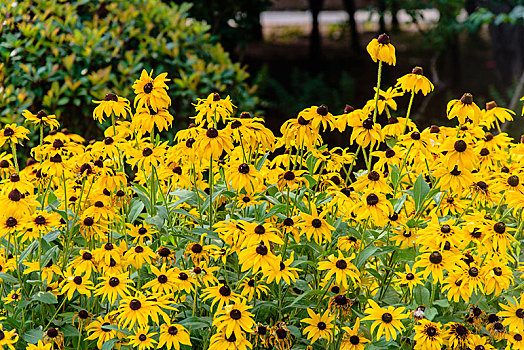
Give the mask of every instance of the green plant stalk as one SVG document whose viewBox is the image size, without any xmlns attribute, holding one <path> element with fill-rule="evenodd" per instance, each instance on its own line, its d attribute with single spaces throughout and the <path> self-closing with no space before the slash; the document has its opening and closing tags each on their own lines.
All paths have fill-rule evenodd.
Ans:
<svg viewBox="0 0 524 350">
<path fill-rule="evenodd" d="M 14 160 L 15 168 L 18 175 L 19 172 L 19 167 L 17 159 L 16 150 L 16 146 L 15 142 L 11 141 L 11 149 L 13 157 L 13 162 Z"/>
<path fill-rule="evenodd" d="M 408 124 L 411 112 L 413 100 L 414 100 L 414 95 L 416 94 L 412 90 L 410 100 L 408 106 L 406 117 L 406 119 L 403 130 L 402 135 L 404 135 L 406 131 Z"/>
<path fill-rule="evenodd" d="M 380 88 L 381 82 L 381 78 L 382 66 L 383 62 L 379 60 L 378 63 L 377 83 L 375 97 L 375 106 L 373 118 L 373 122 L 376 122 L 376 119 L 378 111 L 378 101 Z"/>
</svg>

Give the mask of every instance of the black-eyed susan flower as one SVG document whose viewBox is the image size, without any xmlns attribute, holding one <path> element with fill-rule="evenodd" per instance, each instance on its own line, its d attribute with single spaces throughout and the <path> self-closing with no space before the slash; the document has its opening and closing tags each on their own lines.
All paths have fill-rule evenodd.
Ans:
<svg viewBox="0 0 524 350">
<path fill-rule="evenodd" d="M 171 126 L 174 118 L 169 112 L 166 108 L 159 108 L 157 111 L 150 107 L 146 108 L 144 107 L 137 110 L 132 119 L 131 128 L 143 134 L 147 133 L 151 133 L 156 126 L 159 132 L 166 130 L 168 130 Z"/>
<path fill-rule="evenodd" d="M 2 348 L 6 348 L 11 350 L 15 350 L 14 344 L 16 344 L 19 338 L 19 336 L 16 329 L 10 330 L 4 330 L 3 326 L 4 325 L 0 324 L 0 345 Z"/>
<path fill-rule="evenodd" d="M 414 339 L 415 343 L 414 350 L 440 350 L 444 344 L 443 334 L 440 323 L 432 322 L 426 319 L 421 319 L 415 327 L 415 334 Z"/>
<path fill-rule="evenodd" d="M 497 313 L 497 317 L 498 316 L 502 317 L 502 325 L 507 326 L 510 332 L 524 332 L 524 301 L 521 294 L 519 300 L 516 298 L 509 299 L 509 305 L 499 303 L 499 305 L 503 310 Z"/>
<path fill-rule="evenodd" d="M 341 344 L 340 350 L 363 350 L 369 341 L 360 330 L 360 319 L 358 316 L 353 327 L 354 328 L 346 327 L 342 327 L 345 333 L 344 332 L 343 338 Z"/>
<path fill-rule="evenodd" d="M 465 93 L 460 100 L 455 99 L 448 102 L 446 110 L 447 110 L 447 116 L 450 120 L 456 117 L 461 125 L 465 124 L 466 120 L 470 120 L 474 126 L 479 124 L 482 115 L 481 111 L 477 105 L 473 101 L 473 96 L 469 93 Z"/>
<path fill-rule="evenodd" d="M 77 292 L 82 295 L 90 296 L 93 288 L 93 283 L 88 279 L 85 276 L 75 275 L 70 271 L 66 271 L 65 278 L 61 285 L 61 294 L 65 294 L 67 297 L 67 299 L 72 299 L 75 292 Z"/>
<path fill-rule="evenodd" d="M 209 350 L 248 350 L 252 348 L 252 344 L 249 342 L 245 336 L 239 337 L 239 338 L 233 333 L 230 337 L 226 336 L 225 332 L 218 332 L 211 337 L 210 342 Z"/>
<path fill-rule="evenodd" d="M 390 37 L 386 34 L 380 34 L 377 39 L 372 39 L 370 43 L 366 46 L 367 51 L 373 60 L 374 62 L 381 61 L 393 66 L 396 64 L 395 47 L 391 44 Z"/>
<path fill-rule="evenodd" d="M 117 299 L 125 297 L 130 295 L 131 291 L 135 289 L 131 286 L 133 285 L 133 281 L 129 277 L 128 273 L 125 272 L 120 274 L 107 274 L 104 276 L 99 277 L 100 283 L 96 286 L 95 291 L 95 295 L 100 296 L 103 302 L 106 298 L 113 305 Z"/>
<path fill-rule="evenodd" d="M 434 87 L 432 83 L 423 75 L 423 71 L 422 67 L 418 67 L 413 68 L 412 73 L 407 74 L 397 79 L 397 85 L 405 91 L 410 92 L 416 94 L 420 92 L 425 96 L 432 91 L 433 91 Z"/>
<path fill-rule="evenodd" d="M 231 188 L 237 191 L 244 189 L 247 191 L 253 191 L 258 184 L 260 175 L 259 176 L 259 172 L 254 165 L 247 164 L 240 161 L 232 162 L 226 169 L 226 174 L 227 178 L 231 185 Z"/>
<path fill-rule="evenodd" d="M 16 290 L 14 290 L 14 289 L 9 292 L 6 297 L 3 298 L 4 303 L 7 304 L 16 303 L 20 301 L 21 299 L 21 290 L 20 288 Z"/>
<path fill-rule="evenodd" d="M 472 337 L 472 332 L 463 324 L 455 322 L 447 323 L 447 328 L 444 332 L 444 336 L 446 339 L 446 343 L 450 348 L 454 348 L 459 349 L 463 348 L 465 349 L 471 347 Z"/>
<path fill-rule="evenodd" d="M 27 135 L 29 134 L 29 130 L 23 126 L 19 126 L 15 124 L 7 124 L 4 128 L 0 130 L 0 146 L 3 146 L 7 142 L 14 144 L 16 144 L 23 140 L 27 140 L 29 139 Z"/>
<path fill-rule="evenodd" d="M 404 272 L 396 272 L 397 278 L 393 280 L 394 283 L 398 283 L 402 286 L 407 286 L 412 293 L 414 287 L 418 285 L 423 285 L 421 277 L 422 273 L 417 273 L 416 269 L 412 268 L 406 263 Z"/>
<path fill-rule="evenodd" d="M 355 142 L 360 146 L 364 147 L 364 148 L 371 144 L 372 146 L 383 141 L 383 135 L 382 130 L 380 124 L 374 122 L 372 118 L 367 116 L 366 114 L 361 114 L 362 119 L 358 118 L 353 118 L 348 121 L 348 125 L 353 128 L 350 139 L 350 143 L 352 144 Z"/>
<path fill-rule="evenodd" d="M 446 251 L 435 251 L 429 252 L 429 251 L 419 255 L 419 256 L 413 267 L 416 268 L 424 268 L 422 272 L 424 278 L 426 278 L 431 274 L 433 278 L 434 283 L 438 282 L 442 282 L 444 278 L 444 270 L 448 270 L 453 264 L 453 257 Z"/>
<path fill-rule="evenodd" d="M 297 225 L 297 226 L 307 238 L 309 240 L 313 239 L 317 244 L 321 244 L 325 241 L 331 242 L 332 231 L 334 231 L 334 227 L 327 222 L 326 217 L 327 213 L 327 209 L 319 213 L 316 206 L 313 204 L 311 204 L 311 214 L 303 213 L 300 214 L 301 221 Z"/>
<path fill-rule="evenodd" d="M 99 105 L 93 110 L 93 118 L 97 121 L 101 123 L 105 120 L 105 118 L 113 115 L 122 119 L 126 119 L 126 117 L 131 115 L 131 108 L 127 99 L 116 95 L 111 93 L 110 93 L 105 96 L 104 100 L 98 101 L 91 101 L 94 103 Z"/>
<path fill-rule="evenodd" d="M 51 128 L 51 130 L 57 129 L 60 127 L 60 123 L 57 120 L 55 115 L 49 115 L 43 111 L 39 111 L 36 115 L 27 110 L 25 110 L 22 114 L 26 122 L 30 122 L 37 126 L 40 124 L 43 126 L 47 126 Z"/>
<path fill-rule="evenodd" d="M 362 196 L 361 200 L 355 204 L 353 211 L 357 214 L 357 218 L 364 220 L 370 219 L 375 225 L 380 226 L 384 225 L 387 221 L 389 216 L 393 214 L 393 207 L 390 202 L 386 199 L 385 195 L 379 192 L 365 191 Z"/>
<path fill-rule="evenodd" d="M 151 108 L 156 111 L 160 109 L 169 107 L 171 103 L 171 100 L 167 93 L 168 87 L 166 83 L 171 79 L 167 79 L 167 73 L 162 73 L 153 79 L 152 76 L 153 70 L 148 74 L 146 70 L 142 70 L 140 78 L 133 83 L 133 88 L 136 95 L 134 102 L 134 107 L 138 109 L 141 108 Z"/>
<path fill-rule="evenodd" d="M 512 350 L 520 350 L 524 349 L 524 332 L 520 331 L 516 332 L 509 332 L 504 338 L 506 339 Z"/>
<path fill-rule="evenodd" d="M 42 340 L 37 340 L 39 341 L 35 344 L 30 344 L 30 343 L 27 345 L 26 350 L 52 350 L 53 345 L 54 344 L 50 343 L 45 344 Z"/>
<path fill-rule="evenodd" d="M 485 283 L 484 284 L 484 292 L 488 295 L 492 294 L 492 293 L 496 296 L 500 295 L 503 291 L 509 288 L 513 281 L 513 274 L 511 269 L 501 258 L 497 257 L 492 257 L 491 259 L 487 259 L 486 263 L 482 265 L 481 269 L 483 273 Z"/>
<path fill-rule="evenodd" d="M 318 263 L 318 268 L 320 271 L 327 270 L 326 279 L 330 279 L 333 275 L 336 283 L 341 285 L 345 288 L 349 288 L 349 279 L 354 283 L 360 282 L 360 275 L 359 270 L 350 262 L 354 258 L 353 254 L 346 258 L 339 251 L 337 257 L 333 254 L 328 257 L 327 261 L 322 261 Z"/>
<path fill-rule="evenodd" d="M 231 290 L 228 284 L 218 284 L 218 285 L 205 288 L 203 291 L 202 296 L 203 297 L 202 302 L 212 298 L 211 309 L 217 303 L 217 310 L 221 310 L 223 307 L 241 300 L 241 295 Z"/>
<path fill-rule="evenodd" d="M 148 350 L 155 347 L 155 345 L 158 342 L 152 337 L 158 333 L 154 332 L 151 332 L 149 326 L 145 327 L 138 327 L 135 333 L 129 336 L 129 344 L 136 348 L 140 350 Z"/>
<path fill-rule="evenodd" d="M 405 307 L 393 308 L 395 307 L 390 306 L 386 308 L 381 308 L 373 299 L 368 299 L 369 307 L 364 311 L 368 315 L 361 320 L 365 321 L 369 320 L 374 322 L 371 327 L 372 334 L 377 329 L 376 339 L 380 339 L 384 335 L 387 342 L 391 339 L 395 340 L 398 336 L 398 332 L 402 332 L 405 328 L 400 320 L 408 318 L 408 315 L 404 313 Z"/>
<path fill-rule="evenodd" d="M 375 104 L 377 109 L 378 115 L 380 115 L 386 110 L 389 116 L 389 110 L 397 110 L 397 104 L 394 98 L 399 97 L 403 95 L 402 91 L 394 87 L 389 87 L 386 91 L 378 90 L 378 99 L 376 102 L 375 99 L 369 100 L 367 102 L 363 109 L 365 113 L 370 114 L 375 111 Z M 376 94 L 377 89 L 376 86 L 374 89 Z"/>
<path fill-rule="evenodd" d="M 279 270 L 279 259 L 271 252 L 270 247 L 265 245 L 262 243 L 249 246 L 242 250 L 239 254 L 239 262 L 241 266 L 241 271 L 246 271 L 252 268 L 252 272 L 255 273 L 261 270 L 270 270 L 268 269 Z"/>
<path fill-rule="evenodd" d="M 116 326 L 117 324 L 113 318 L 109 315 L 103 316 L 105 317 L 99 316 L 88 325 L 87 324 L 86 329 L 88 336 L 84 339 L 89 340 L 96 340 L 98 349 L 102 349 L 103 344 L 112 339 L 122 339 L 127 336 L 113 327 L 109 328 L 106 326 Z"/>
<path fill-rule="evenodd" d="M 197 103 L 193 104 L 197 113 L 195 119 L 196 125 L 204 126 L 206 122 L 209 126 L 216 127 L 218 123 L 225 120 L 233 114 L 233 110 L 235 107 L 231 101 L 230 96 L 228 96 L 224 99 L 221 98 L 220 94 L 215 92 L 216 93 L 210 93 L 206 99 L 197 99 Z"/>
<path fill-rule="evenodd" d="M 187 345 L 191 346 L 190 336 L 186 328 L 178 324 L 168 323 L 166 324 L 162 324 L 160 328 L 159 337 L 157 348 L 161 348 L 164 346 L 169 350 L 173 348 L 176 350 L 180 350 L 180 344 Z"/>
<path fill-rule="evenodd" d="M 325 339 L 329 345 L 331 341 L 332 337 L 332 330 L 334 327 L 333 320 L 334 322 L 334 315 L 331 315 L 329 310 L 326 310 L 322 315 L 321 313 L 317 314 L 312 310 L 308 308 L 307 310 L 309 317 L 301 320 L 301 322 L 307 324 L 303 331 L 304 333 L 311 342 L 311 344 L 315 343 L 319 339 Z"/>
<path fill-rule="evenodd" d="M 193 146 L 197 151 L 197 153 L 201 159 L 207 160 L 211 158 L 217 160 L 224 152 L 229 153 L 233 149 L 233 145 L 231 135 L 226 129 L 218 130 L 213 127 L 206 130 L 204 128 L 197 137 Z"/>
<path fill-rule="evenodd" d="M 215 314 L 215 318 L 213 322 L 213 326 L 216 326 L 218 331 L 223 331 L 227 338 L 234 334 L 237 338 L 241 338 L 244 332 L 250 332 L 255 325 L 253 318 L 254 315 L 251 312 L 247 311 L 253 307 L 243 303 L 235 303 L 235 304 L 224 307 L 224 309 L 220 310 Z"/>
<path fill-rule="evenodd" d="M 318 129 L 321 123 L 324 131 L 329 130 L 333 130 L 335 127 L 334 122 L 335 124 L 335 119 L 333 115 L 328 111 L 328 107 L 324 105 L 319 106 L 314 106 L 305 109 L 301 111 L 297 116 L 302 117 L 306 120 L 310 120 L 312 124 L 313 128 Z"/>
<path fill-rule="evenodd" d="M 263 271 L 264 276 L 267 280 L 268 285 L 274 281 L 279 284 L 283 279 L 289 286 L 299 278 L 298 273 L 301 270 L 295 267 L 291 267 L 291 265 L 294 261 L 294 252 L 292 252 L 290 258 L 284 261 L 279 261 L 279 267 L 278 271 L 273 268 L 267 271 Z"/>
<path fill-rule="evenodd" d="M 119 306 L 118 311 L 119 312 L 117 317 L 119 325 L 132 329 L 136 324 L 140 327 L 146 326 L 148 322 L 151 311 L 153 307 L 153 301 L 149 300 L 146 296 L 140 293 L 136 293 L 135 295 L 126 296 L 122 298 Z"/>
<path fill-rule="evenodd" d="M 444 142 L 441 146 L 441 152 L 445 153 L 444 161 L 448 168 L 452 168 L 457 166 L 458 170 L 462 170 L 465 169 L 470 171 L 476 168 L 477 162 L 476 155 L 473 149 L 473 142 L 463 139 L 456 139 L 449 137 Z"/>
<path fill-rule="evenodd" d="M 482 111 L 482 120 L 480 121 L 480 125 L 492 129 L 496 125 L 500 132 L 499 123 L 502 124 L 508 121 L 512 121 L 515 114 L 512 110 L 498 106 L 495 101 L 491 101 L 486 103 L 486 109 Z"/>
</svg>

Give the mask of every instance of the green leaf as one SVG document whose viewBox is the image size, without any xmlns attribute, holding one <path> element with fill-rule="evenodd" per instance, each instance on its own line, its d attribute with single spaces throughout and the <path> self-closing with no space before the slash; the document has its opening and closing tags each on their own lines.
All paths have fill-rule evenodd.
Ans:
<svg viewBox="0 0 524 350">
<path fill-rule="evenodd" d="M 448 308 L 450 305 L 448 300 L 446 299 L 440 299 L 442 300 L 437 300 L 433 302 L 433 305 L 435 305 L 439 306 L 443 308 Z"/>
<path fill-rule="evenodd" d="M 38 291 L 33 297 L 32 300 L 47 304 L 56 304 L 58 303 L 57 299 L 55 295 L 49 292 Z"/>
<path fill-rule="evenodd" d="M 372 245 L 368 247 L 361 251 L 360 256 L 359 254 L 358 259 L 355 264 L 356 267 L 359 268 L 366 262 L 368 258 L 372 256 L 378 249 L 378 248 Z"/>
<path fill-rule="evenodd" d="M 434 318 L 438 313 L 437 309 L 433 307 L 429 308 L 426 308 L 424 312 L 425 315 L 428 320 L 433 320 Z"/>
<path fill-rule="evenodd" d="M 28 343 L 33 344 L 37 344 L 39 340 L 43 340 L 43 331 L 40 329 L 32 329 L 22 334 L 22 339 Z"/>
<path fill-rule="evenodd" d="M 145 207 L 143 202 L 141 201 L 137 198 L 132 198 L 131 203 L 128 215 L 130 224 L 131 223 L 133 223 L 141 213 Z"/>
<path fill-rule="evenodd" d="M 115 339 L 111 339 L 103 343 L 102 349 L 100 350 L 109 350 L 113 349 L 114 345 L 119 341 L 121 340 L 117 338 L 113 338 Z"/>
<path fill-rule="evenodd" d="M 1 272 L 0 273 L 0 279 L 6 282 L 11 283 L 16 283 L 19 281 L 16 278 L 8 274 Z"/>
<path fill-rule="evenodd" d="M 424 179 L 423 174 L 419 175 L 413 186 L 413 196 L 415 203 L 415 207 L 417 211 L 417 212 L 421 209 L 428 194 L 430 190 L 430 188 L 426 181 Z"/>
<path fill-rule="evenodd" d="M 419 286 L 415 287 L 415 294 L 414 292 L 415 300 L 418 305 L 429 305 L 430 295 L 430 291 L 423 286 Z"/>
</svg>

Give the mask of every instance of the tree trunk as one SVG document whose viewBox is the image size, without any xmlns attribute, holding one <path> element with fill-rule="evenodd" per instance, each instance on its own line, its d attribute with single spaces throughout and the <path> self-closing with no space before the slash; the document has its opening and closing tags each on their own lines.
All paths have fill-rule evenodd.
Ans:
<svg viewBox="0 0 524 350">
<path fill-rule="evenodd" d="M 309 0 L 309 5 L 312 15 L 312 29 L 310 37 L 310 59 L 313 64 L 319 61 L 321 55 L 320 54 L 321 48 L 319 23 L 318 18 L 319 14 L 323 7 L 324 0 Z"/>
<path fill-rule="evenodd" d="M 343 0 L 344 5 L 345 9 L 348 14 L 349 18 L 350 36 L 350 47 L 356 52 L 360 50 L 360 38 L 357 29 L 355 17 L 356 7 L 354 0 Z"/>
</svg>

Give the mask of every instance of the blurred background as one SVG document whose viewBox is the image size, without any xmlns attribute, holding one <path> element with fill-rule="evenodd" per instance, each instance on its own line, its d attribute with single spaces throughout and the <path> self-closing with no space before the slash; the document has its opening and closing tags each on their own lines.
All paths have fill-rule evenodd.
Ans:
<svg viewBox="0 0 524 350">
<path fill-rule="evenodd" d="M 24 108 L 36 112 L 41 109 L 58 114 L 63 125 L 75 131 L 81 131 L 89 139 L 101 133 L 92 119 L 93 101 L 103 99 L 106 93 L 113 92 L 133 100 L 131 85 L 143 69 L 168 72 L 171 79 L 170 90 L 177 129 L 186 127 L 192 114 L 192 103 L 214 91 L 231 96 L 239 110 L 262 116 L 277 135 L 281 124 L 308 106 L 325 104 L 333 114 L 341 114 L 346 104 L 359 108 L 373 97 L 377 67 L 365 50 L 367 43 L 381 33 L 388 33 L 397 51 L 397 66 L 385 66 L 382 88 L 393 85 L 398 77 L 410 72 L 414 66 L 423 66 L 424 74 L 435 84 L 435 91 L 427 97 L 415 97 L 413 116 L 420 128 L 435 124 L 449 124 L 445 115 L 446 102 L 468 92 L 472 93 L 479 107 L 484 108 L 486 102 L 495 100 L 499 106 L 511 108 L 520 116 L 524 81 L 524 0 L 442 0 L 430 1 L 408 0 L 222 0 L 218 1 L 196 0 L 189 3 L 178 0 L 72 1 L 45 0 L 17 1 L 0 0 L 0 58 L 0 117 L 2 122 L 19 121 Z M 506 131 L 516 138 L 524 131 L 522 119 L 518 118 Z M 347 145 L 347 135 L 334 134 L 330 136 L 330 144 Z M 408 98 L 398 98 L 399 114 L 405 113 Z"/>
</svg>

